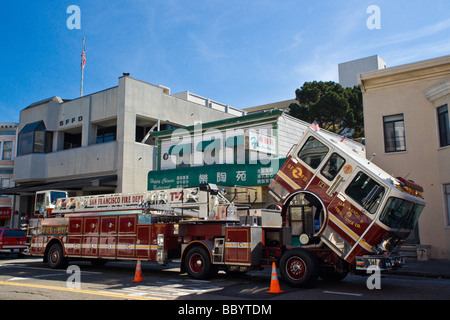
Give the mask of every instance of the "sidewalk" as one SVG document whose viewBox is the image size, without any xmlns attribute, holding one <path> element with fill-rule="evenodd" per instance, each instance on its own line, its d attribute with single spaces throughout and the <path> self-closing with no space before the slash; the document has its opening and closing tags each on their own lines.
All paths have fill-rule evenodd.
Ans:
<svg viewBox="0 0 450 320">
<path fill-rule="evenodd" d="M 398 270 L 390 272 L 388 272 L 392 274 L 407 275 L 424 277 L 437 278 L 441 278 L 450 279 L 450 260 L 440 260 L 432 259 L 427 261 L 407 260 L 406 266 Z"/>
</svg>

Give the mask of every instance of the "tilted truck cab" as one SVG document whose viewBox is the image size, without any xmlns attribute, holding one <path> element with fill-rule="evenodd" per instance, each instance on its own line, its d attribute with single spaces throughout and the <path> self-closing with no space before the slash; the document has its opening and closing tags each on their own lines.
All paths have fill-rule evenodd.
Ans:
<svg viewBox="0 0 450 320">
<path fill-rule="evenodd" d="M 298 251 L 299 247 L 312 252 L 318 266 L 317 275 L 339 278 L 349 271 L 365 271 L 370 266 L 375 266 L 382 270 L 387 270 L 401 266 L 404 261 L 400 256 L 393 254 L 393 250 L 407 237 L 414 227 L 425 204 L 420 187 L 403 179 L 394 178 L 366 159 L 364 153 L 355 145 L 327 132 L 309 129 L 299 144 L 292 149 L 285 162 L 269 186 L 270 193 L 283 204 L 281 213 L 287 227 L 291 228 L 291 244 L 287 247 Z M 284 265 L 280 271 L 295 285 L 299 277 L 293 269 L 306 269 L 306 262 L 298 258 L 295 265 Z"/>
</svg>

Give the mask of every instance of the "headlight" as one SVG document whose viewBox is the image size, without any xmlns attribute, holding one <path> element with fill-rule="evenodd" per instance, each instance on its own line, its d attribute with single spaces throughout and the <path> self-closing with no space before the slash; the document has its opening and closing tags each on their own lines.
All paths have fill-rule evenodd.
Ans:
<svg viewBox="0 0 450 320">
<path fill-rule="evenodd" d="M 385 240 L 378 245 L 381 250 L 385 252 L 390 252 L 395 249 L 399 240 L 400 239 L 394 238 L 390 238 Z"/>
</svg>

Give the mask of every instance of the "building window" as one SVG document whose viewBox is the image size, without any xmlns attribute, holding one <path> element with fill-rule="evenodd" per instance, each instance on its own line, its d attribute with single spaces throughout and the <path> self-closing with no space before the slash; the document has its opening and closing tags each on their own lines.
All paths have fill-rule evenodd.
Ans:
<svg viewBox="0 0 450 320">
<path fill-rule="evenodd" d="M 394 115 L 388 116 L 383 117 L 384 133 L 385 152 L 388 153 L 395 152 L 406 151 L 406 144 L 405 131 L 404 118 L 403 114 Z"/>
<path fill-rule="evenodd" d="M 81 146 L 82 138 L 82 134 L 80 133 L 69 133 L 65 132 L 64 135 L 64 150 L 65 150 L 82 147 Z"/>
<path fill-rule="evenodd" d="M 113 127 L 98 128 L 97 131 L 96 143 L 98 144 L 100 143 L 104 143 L 112 141 L 116 141 L 116 126 L 111 126 Z"/>
<path fill-rule="evenodd" d="M 12 141 L 4 141 L 3 144 L 2 156 L 2 160 L 11 160 L 12 158 Z"/>
<path fill-rule="evenodd" d="M 447 226 L 450 226 L 450 184 L 446 184 L 448 185 L 444 185 L 444 197 L 446 206 L 447 222 Z"/>
<path fill-rule="evenodd" d="M 446 105 L 441 107 L 437 108 L 438 118 L 438 125 L 439 133 L 440 147 L 442 147 L 450 145 L 450 129 L 449 120 L 448 105 Z"/>
<path fill-rule="evenodd" d="M 11 178 L 1 178 L 1 189 L 6 189 L 11 187 Z M 7 198 L 10 196 L 6 195 L 1 195 L 0 198 Z"/>
<path fill-rule="evenodd" d="M 51 152 L 52 144 L 52 139 L 53 135 L 52 132 L 46 130 L 45 123 L 42 121 L 32 123 L 28 124 L 22 129 L 18 135 L 18 156 L 34 153 L 44 153 Z"/>
</svg>

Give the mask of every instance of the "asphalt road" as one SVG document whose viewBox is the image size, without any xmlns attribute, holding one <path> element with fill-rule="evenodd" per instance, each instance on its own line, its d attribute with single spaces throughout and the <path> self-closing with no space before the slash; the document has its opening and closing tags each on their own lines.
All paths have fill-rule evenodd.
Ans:
<svg viewBox="0 0 450 320">
<path fill-rule="evenodd" d="M 110 262 L 104 266 L 93 266 L 88 262 L 74 262 L 71 271 L 50 269 L 40 258 L 18 258 L 14 256 L 0 256 L 0 300 L 126 300 L 183 301 L 175 305 L 172 311 L 176 312 L 179 305 L 184 307 L 177 312 L 189 312 L 189 304 L 196 302 L 214 301 L 221 304 L 249 304 L 260 303 L 267 306 L 278 300 L 294 302 L 308 300 L 350 300 L 450 300 L 450 280 L 388 275 L 381 275 L 379 288 L 369 289 L 367 285 L 368 277 L 354 276 L 350 275 L 341 282 L 332 283 L 319 280 L 313 288 L 307 289 L 291 288 L 279 278 L 280 287 L 285 292 L 278 294 L 266 293 L 270 285 L 270 270 L 251 272 L 244 275 L 231 277 L 222 272 L 213 280 L 203 281 L 191 279 L 185 274 L 180 274 L 176 264 L 165 267 L 160 267 L 150 263 L 142 263 L 143 283 L 133 283 L 137 262 Z"/>
</svg>

